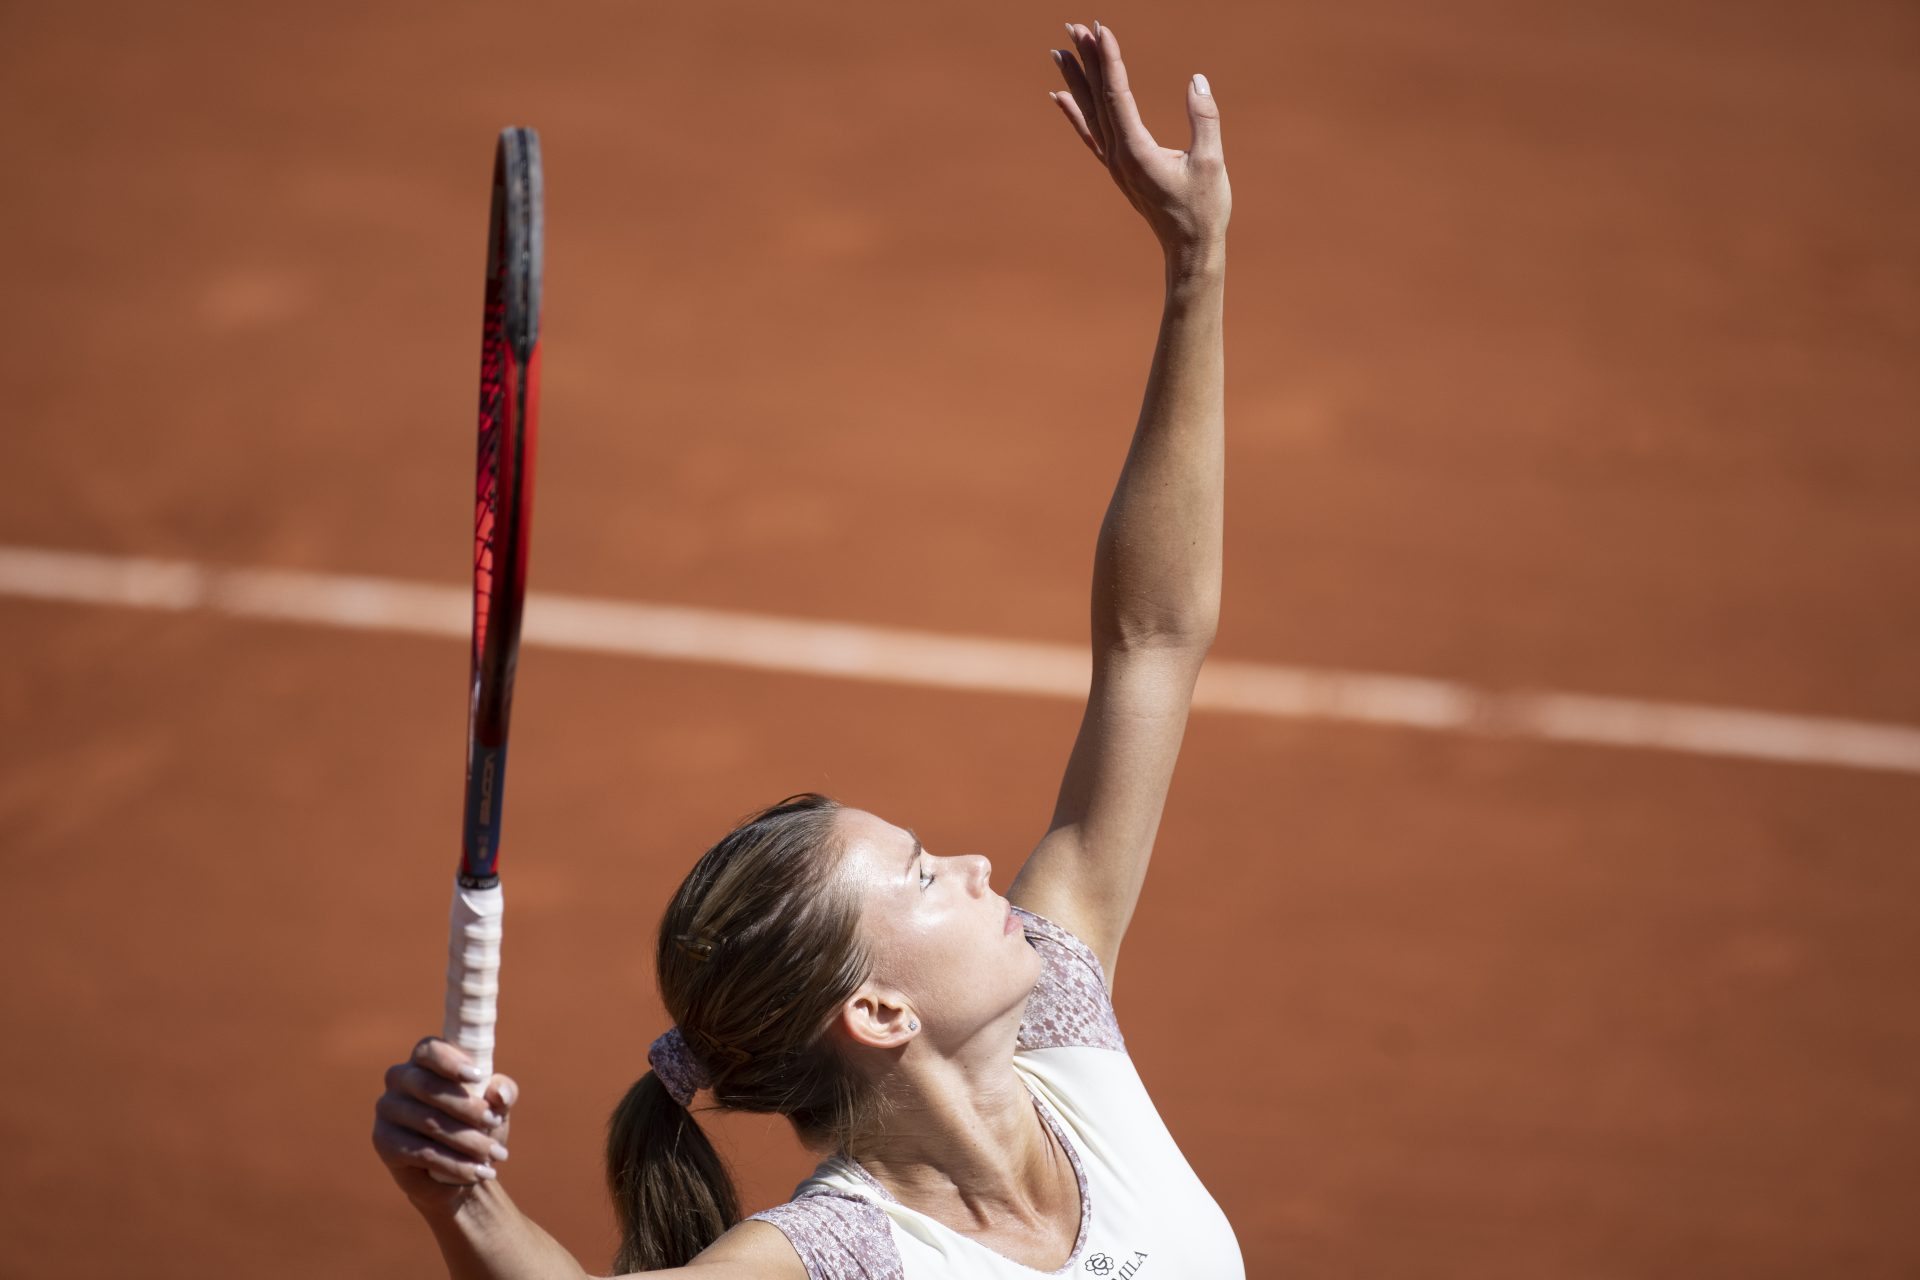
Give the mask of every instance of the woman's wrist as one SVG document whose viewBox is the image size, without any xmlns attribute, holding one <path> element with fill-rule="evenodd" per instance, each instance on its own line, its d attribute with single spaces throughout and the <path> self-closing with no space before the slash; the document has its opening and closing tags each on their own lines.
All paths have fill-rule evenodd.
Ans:
<svg viewBox="0 0 1920 1280">
<path fill-rule="evenodd" d="M 482 1182 L 453 1206 L 415 1204 L 429 1224 L 453 1280 L 532 1280 L 584 1280 L 586 1273 L 573 1256 L 521 1212 L 498 1182 Z"/>
<path fill-rule="evenodd" d="M 1197 308 L 1212 312 L 1221 305 L 1224 293 L 1226 258 L 1224 240 L 1204 245 L 1195 245 L 1178 248 L 1168 247 L 1166 253 L 1166 306 L 1173 312 L 1185 313 Z"/>
<path fill-rule="evenodd" d="M 462 1247 L 476 1248 L 499 1230 L 503 1220 L 518 1209 L 495 1182 L 479 1182 L 457 1199 L 414 1199 L 413 1204 L 445 1251 Z"/>
<path fill-rule="evenodd" d="M 1226 240 L 1222 237 L 1204 240 L 1162 245 L 1169 289 L 1191 282 L 1203 282 L 1224 278 L 1226 262 Z"/>
</svg>

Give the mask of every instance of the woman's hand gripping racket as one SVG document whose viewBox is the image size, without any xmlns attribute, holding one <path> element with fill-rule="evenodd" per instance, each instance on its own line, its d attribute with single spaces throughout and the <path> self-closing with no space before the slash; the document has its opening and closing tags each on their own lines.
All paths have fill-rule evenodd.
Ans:
<svg viewBox="0 0 1920 1280">
<path fill-rule="evenodd" d="M 468 1091 L 479 1098 L 492 1074 L 503 908 L 498 860 L 510 708 L 523 612 L 534 475 L 543 265 L 543 183 L 538 135 L 533 129 L 507 128 L 499 136 L 494 165 L 482 338 L 474 528 L 474 601 L 465 808 L 461 857 L 452 902 L 443 1036 L 469 1054 L 480 1078 Z"/>
</svg>

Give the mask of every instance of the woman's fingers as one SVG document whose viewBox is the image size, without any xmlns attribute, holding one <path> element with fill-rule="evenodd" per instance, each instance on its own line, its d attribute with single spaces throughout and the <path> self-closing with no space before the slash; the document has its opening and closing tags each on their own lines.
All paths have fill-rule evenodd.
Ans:
<svg viewBox="0 0 1920 1280">
<path fill-rule="evenodd" d="M 1114 137 L 1104 104 L 1097 53 L 1097 37 L 1088 27 L 1066 24 L 1073 36 L 1074 48 L 1080 63 L 1080 74 L 1085 86 L 1085 98 L 1080 103 L 1083 117 L 1097 142 L 1103 156 L 1111 156 Z"/>
<path fill-rule="evenodd" d="M 374 1146 L 384 1162 L 394 1168 L 418 1168 L 439 1176 L 442 1181 L 456 1183 L 473 1183 L 497 1178 L 497 1173 L 489 1164 L 471 1159 L 452 1148 L 381 1117 L 377 1117 L 373 1133 Z"/>
<path fill-rule="evenodd" d="M 463 1084 L 410 1062 L 395 1064 L 387 1070 L 385 1081 L 388 1091 L 406 1095 L 476 1127 L 491 1129 L 502 1123 L 503 1117 L 491 1107 L 487 1098 L 472 1096 Z"/>
<path fill-rule="evenodd" d="M 1078 61 L 1056 51 L 1054 55 L 1069 92 L 1049 94 L 1162 244 L 1174 250 L 1221 237 L 1226 230 L 1231 200 L 1220 136 L 1220 112 L 1203 77 L 1196 76 L 1187 83 L 1186 104 L 1192 134 L 1188 151 L 1159 146 L 1140 116 L 1117 34 L 1097 22 L 1091 29 L 1068 23 Z"/>
<path fill-rule="evenodd" d="M 1081 109 L 1073 96 L 1064 92 L 1053 92 L 1048 95 L 1061 110 L 1085 145 L 1097 160 L 1105 162 L 1099 144 L 1092 134 Z"/>
<path fill-rule="evenodd" d="M 466 1053 L 436 1037 L 425 1037 L 415 1047 L 407 1061 L 392 1065 L 385 1074 L 386 1091 L 376 1102 L 372 1140 L 377 1153 L 410 1197 L 445 1195 L 448 1187 L 467 1187 L 497 1178 L 493 1163 L 507 1159 L 507 1117 L 519 1094 L 517 1082 L 504 1075 L 491 1075 L 477 1095 L 469 1090 L 481 1083 Z"/>
<path fill-rule="evenodd" d="M 1094 91 L 1082 64 L 1086 47 L 1071 23 L 1067 24 L 1071 45 L 1069 51 L 1055 51 L 1055 61 L 1067 85 L 1071 100 L 1075 105 L 1080 127 L 1086 128 L 1088 139 L 1096 154 L 1104 158 L 1106 141 L 1095 105 Z"/>
<path fill-rule="evenodd" d="M 1096 32 L 1093 65 L 1097 79 L 1101 109 L 1106 119 L 1110 154 L 1116 147 L 1136 154 L 1157 146 L 1141 119 L 1130 88 L 1119 44 L 1111 28 L 1101 28 Z"/>
<path fill-rule="evenodd" d="M 399 1128 L 439 1143 L 459 1157 L 480 1164 L 507 1159 L 507 1149 L 495 1137 L 480 1129 L 456 1120 L 435 1108 L 409 1097 L 389 1092 L 376 1103 L 376 1117 Z"/>
<path fill-rule="evenodd" d="M 490 1082 L 484 1096 L 491 1109 L 502 1118 L 499 1126 L 490 1132 L 494 1140 L 504 1145 L 508 1142 L 508 1134 L 512 1119 L 511 1112 L 519 1090 L 517 1083 L 505 1075 L 495 1075 Z"/>
<path fill-rule="evenodd" d="M 458 1047 L 439 1037 L 428 1036 L 422 1038 L 414 1048 L 410 1059 L 423 1067 L 452 1080 L 468 1083 L 479 1083 L 484 1077 L 473 1064 L 471 1057 Z"/>
<path fill-rule="evenodd" d="M 1221 139 L 1219 108 L 1212 98 L 1210 84 L 1204 75 L 1196 74 L 1188 84 L 1188 104 L 1191 132 L 1189 153 L 1190 160 L 1212 164 L 1224 164 Z"/>
<path fill-rule="evenodd" d="M 509 1115 L 512 1107 L 517 1099 L 519 1088 L 516 1081 L 503 1074 L 497 1074 L 492 1077 L 485 1092 L 485 1097 L 495 1111 L 504 1117 Z"/>
<path fill-rule="evenodd" d="M 1052 49 L 1051 54 L 1067 85 L 1067 92 L 1058 94 L 1050 94 L 1064 110 L 1071 105 L 1073 109 L 1067 113 L 1077 131 L 1097 156 L 1104 156 L 1103 141 L 1095 128 L 1096 118 L 1093 113 L 1091 89 L 1078 61 L 1070 52 Z"/>
</svg>

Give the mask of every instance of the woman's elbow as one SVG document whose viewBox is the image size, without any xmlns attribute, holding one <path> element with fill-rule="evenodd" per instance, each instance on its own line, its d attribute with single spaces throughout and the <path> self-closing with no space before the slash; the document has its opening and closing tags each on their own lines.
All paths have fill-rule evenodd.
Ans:
<svg viewBox="0 0 1920 1280">
<path fill-rule="evenodd" d="M 1130 652 L 1185 652 L 1201 658 L 1211 649 L 1217 634 L 1219 617 L 1218 603 L 1216 599 L 1210 606 L 1147 614 L 1137 613 L 1110 619 L 1104 626 L 1096 625 L 1094 638 L 1097 648 Z"/>
</svg>

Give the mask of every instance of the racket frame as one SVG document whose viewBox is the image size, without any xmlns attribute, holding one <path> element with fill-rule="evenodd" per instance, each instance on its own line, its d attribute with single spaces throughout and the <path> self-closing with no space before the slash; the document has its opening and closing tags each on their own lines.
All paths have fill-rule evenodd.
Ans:
<svg viewBox="0 0 1920 1280">
<path fill-rule="evenodd" d="M 469 720 L 461 854 L 450 909 L 443 1037 L 467 1052 L 482 1077 L 468 1091 L 480 1097 L 492 1072 L 504 901 L 499 869 L 502 809 L 510 714 L 525 596 L 537 429 L 544 246 L 544 185 L 538 134 L 530 128 L 504 128 L 495 149 L 484 306 L 475 499 L 473 642 L 470 657 Z"/>
</svg>

